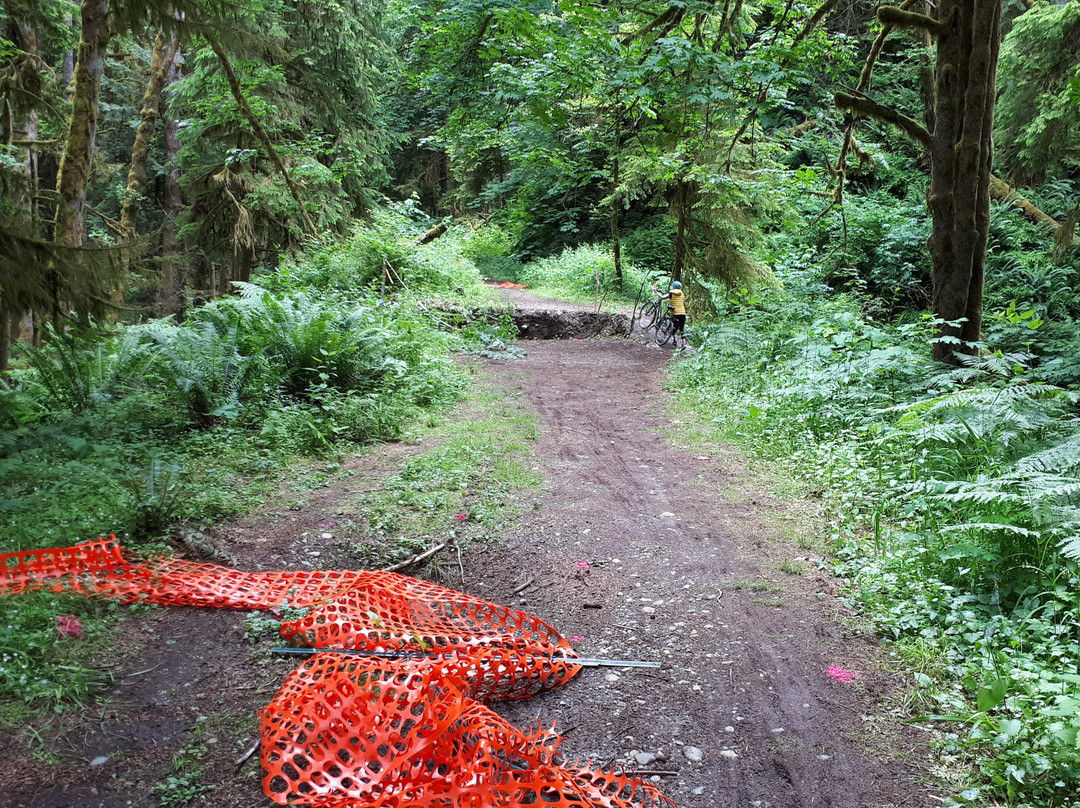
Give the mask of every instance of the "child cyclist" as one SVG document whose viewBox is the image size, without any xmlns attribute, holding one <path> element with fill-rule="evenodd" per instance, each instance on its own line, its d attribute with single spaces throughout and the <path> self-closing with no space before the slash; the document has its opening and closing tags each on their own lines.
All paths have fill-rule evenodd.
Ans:
<svg viewBox="0 0 1080 808">
<path fill-rule="evenodd" d="M 674 343 L 676 348 L 685 348 L 687 344 L 684 332 L 686 320 L 686 313 L 685 296 L 683 292 L 681 282 L 673 280 L 667 293 L 659 294 L 654 283 L 653 290 L 660 300 L 669 300 L 672 311 L 672 319 L 675 327 L 674 334 Z"/>
</svg>

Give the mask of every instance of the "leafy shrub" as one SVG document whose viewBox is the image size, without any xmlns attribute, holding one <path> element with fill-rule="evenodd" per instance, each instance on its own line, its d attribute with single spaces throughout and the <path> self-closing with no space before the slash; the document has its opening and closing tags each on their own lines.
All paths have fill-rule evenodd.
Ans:
<svg viewBox="0 0 1080 808">
<path fill-rule="evenodd" d="M 632 301 L 645 277 L 635 265 L 624 264 L 624 278 L 621 285 L 615 275 L 614 260 L 610 251 L 606 247 L 595 245 L 584 245 L 569 249 L 551 258 L 541 258 L 524 265 L 519 275 L 519 281 L 534 289 L 574 300 L 584 300 L 595 302 L 597 298 L 620 302 Z"/>
<path fill-rule="evenodd" d="M 625 260 L 630 263 L 654 271 L 665 271 L 670 267 L 674 253 L 675 223 L 670 217 L 657 217 L 650 225 L 637 228 L 622 239 L 621 246 Z"/>
<path fill-rule="evenodd" d="M 868 300 L 890 313 L 899 307 L 920 308 L 928 299 L 930 258 L 925 245 L 931 226 L 922 200 L 899 200 L 889 194 L 877 193 L 864 197 L 852 197 L 845 203 L 846 226 L 833 219 L 821 235 L 821 245 L 831 252 L 833 264 L 827 279 L 838 288 L 853 288 L 866 293 Z"/>
<path fill-rule="evenodd" d="M 249 391 L 260 368 L 257 357 L 240 353 L 239 322 L 234 318 L 216 317 L 214 310 L 204 310 L 199 316 L 182 326 L 160 320 L 144 328 L 144 332 L 156 342 L 159 348 L 151 371 L 156 380 L 181 406 L 201 428 L 223 420 L 239 417 L 240 398 Z"/>
<path fill-rule="evenodd" d="M 522 266 L 521 262 L 511 255 L 514 239 L 507 231 L 500 227 L 489 223 L 461 237 L 461 250 L 463 257 L 472 262 L 482 277 L 514 281 L 518 280 Z"/>
<path fill-rule="evenodd" d="M 837 557 L 837 571 L 850 578 L 850 596 L 908 655 L 934 659 L 936 678 L 918 678 L 923 708 L 967 728 L 963 734 L 941 735 L 945 754 L 977 754 L 984 778 L 965 798 L 1003 799 L 1014 805 L 1040 804 L 1080 789 L 1080 768 L 1076 764 L 1076 704 L 1080 704 L 1080 602 L 1077 573 L 1080 556 L 1080 420 L 1075 419 L 1076 393 L 1032 382 L 1043 366 L 1030 367 L 1030 355 L 989 351 L 954 370 L 931 364 L 926 346 L 932 324 L 925 318 L 891 328 L 866 321 L 856 299 L 822 294 L 812 286 L 819 260 L 812 254 L 793 257 L 776 268 L 788 290 L 748 291 L 729 304 L 719 323 L 701 328 L 702 343 L 696 355 L 678 364 L 675 379 L 696 412 L 725 426 L 725 431 L 805 480 L 822 501 Z M 1034 317 L 1013 306 L 1011 327 L 1039 333 L 1025 325 Z"/>
<path fill-rule="evenodd" d="M 399 292 L 407 290 L 426 294 L 475 288 L 482 281 L 476 265 L 467 254 L 469 250 L 478 255 L 490 255 L 497 237 L 490 242 L 479 241 L 453 227 L 447 234 L 425 245 L 417 243 L 424 230 L 398 206 L 379 209 L 344 243 L 331 245 L 285 261 L 275 270 L 257 277 L 255 282 L 275 294 L 329 292 L 343 298 L 355 298 L 375 289 Z"/>
</svg>

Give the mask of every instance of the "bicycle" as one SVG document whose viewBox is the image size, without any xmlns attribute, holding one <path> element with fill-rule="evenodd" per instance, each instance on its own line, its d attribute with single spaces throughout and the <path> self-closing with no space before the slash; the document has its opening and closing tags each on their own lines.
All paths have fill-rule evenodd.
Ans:
<svg viewBox="0 0 1080 808">
<path fill-rule="evenodd" d="M 656 330 L 655 341 L 657 345 L 663 346 L 676 335 L 676 328 L 672 313 L 675 310 L 669 305 L 656 324 Z"/>
<path fill-rule="evenodd" d="M 637 315 L 637 325 L 644 330 L 654 327 L 661 318 L 660 308 L 660 299 L 655 299 L 650 302 L 642 306 Z"/>
<path fill-rule="evenodd" d="M 646 291 L 646 284 L 652 281 L 652 292 L 655 297 L 657 282 L 663 273 L 651 273 L 653 274 L 643 279 L 635 302 L 630 321 L 630 334 L 636 326 L 643 330 L 647 330 L 655 326 L 660 317 L 660 301 L 654 297 L 648 301 L 643 301 Z"/>
</svg>

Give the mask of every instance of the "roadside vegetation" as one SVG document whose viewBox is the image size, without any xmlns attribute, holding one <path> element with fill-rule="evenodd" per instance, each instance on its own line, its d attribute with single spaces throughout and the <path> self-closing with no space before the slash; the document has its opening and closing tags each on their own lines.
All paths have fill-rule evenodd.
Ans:
<svg viewBox="0 0 1080 808">
<path fill-rule="evenodd" d="M 950 802 L 1041 806 L 1074 804 L 1080 789 L 1080 469 L 1080 356 L 1075 295 L 1053 293 L 1080 283 L 1080 260 L 1054 258 L 1052 244 L 1001 206 L 993 220 L 999 244 L 988 283 L 986 342 L 957 368 L 930 360 L 934 328 L 928 315 L 912 312 L 882 317 L 880 296 L 866 294 L 865 283 L 884 275 L 897 295 L 917 289 L 917 268 L 928 224 L 895 198 L 879 197 L 854 204 L 848 211 L 848 244 L 885 240 L 877 252 L 859 250 L 869 264 L 837 289 L 837 243 L 821 224 L 798 237 L 778 228 L 766 240 L 760 256 L 775 272 L 780 286 L 733 290 L 715 299 L 719 316 L 694 328 L 699 350 L 673 368 L 672 389 L 725 437 L 751 450 L 778 475 L 811 481 L 804 492 L 823 501 L 831 556 L 821 562 L 847 580 L 846 600 L 891 644 L 910 693 L 898 713 L 911 720 L 932 721 L 943 773 L 956 784 Z"/>
<path fill-rule="evenodd" d="M 680 401 L 781 473 L 811 481 L 828 521 L 830 556 L 821 562 L 848 580 L 847 600 L 887 638 L 911 689 L 897 711 L 908 720 L 932 721 L 943 766 L 956 779 L 949 803 L 1071 806 L 1080 792 L 1080 4 L 979 0 L 981 12 L 962 14 L 956 3 L 0 2 L 0 552 L 67 545 L 115 532 L 129 549 L 170 553 L 187 536 L 327 482 L 350 454 L 422 434 L 432 445 L 354 503 L 358 563 L 394 564 L 445 538 L 492 536 L 535 481 L 519 460 L 536 427 L 511 405 L 486 399 L 459 356 L 520 357 L 484 278 L 525 283 L 532 291 L 625 312 L 657 281 L 680 280 L 688 293 L 692 352 L 671 367 Z M 40 712 L 77 709 L 94 699 L 104 681 L 90 663 L 125 609 L 48 592 L 0 600 L 0 727 L 19 728 Z M 188 771 L 199 767 L 198 743 L 179 756 L 156 794 L 163 805 L 202 798 Z M 953 93 L 954 62 L 992 68 Z M 440 433 L 440 419 L 457 402 L 471 422 Z M 947 128 L 951 121 L 982 121 L 978 133 Z"/>
<path fill-rule="evenodd" d="M 326 473 L 315 470 L 304 458 L 341 459 L 373 443 L 400 439 L 425 428 L 467 391 L 468 375 L 453 354 L 482 349 L 510 336 L 496 324 L 462 327 L 405 293 L 390 299 L 379 290 L 384 261 L 392 261 L 399 280 L 438 296 L 484 298 L 475 264 L 461 255 L 466 244 L 450 237 L 433 249 L 415 247 L 417 225 L 404 214 L 387 211 L 376 228 L 297 262 L 196 309 L 181 323 L 169 318 L 130 325 L 106 324 L 92 333 L 55 334 L 43 347 L 19 346 L 19 366 L 8 373 L 0 404 L 0 511 L 5 519 L 4 552 L 67 545 L 115 533 L 129 551 L 167 553 L 179 538 L 258 508 L 288 485 L 299 498 L 304 489 L 325 484 Z M 0 721 L 11 727 L 27 714 L 25 705 L 47 704 L 56 709 L 79 705 L 96 691 L 100 676 L 83 665 L 100 650 L 93 640 L 107 635 L 108 625 L 127 610 L 70 596 L 39 594 L 0 601 L 0 704 Z M 511 473 L 509 460 L 490 446 L 452 448 L 442 449 L 446 462 L 414 461 L 427 496 L 434 497 L 442 484 L 449 489 L 435 510 L 453 525 L 448 508 L 482 524 L 495 523 L 500 486 Z M 390 542 L 379 553 L 407 558 L 417 551 Z M 467 502 L 469 480 L 480 477 L 485 485 Z"/>
</svg>

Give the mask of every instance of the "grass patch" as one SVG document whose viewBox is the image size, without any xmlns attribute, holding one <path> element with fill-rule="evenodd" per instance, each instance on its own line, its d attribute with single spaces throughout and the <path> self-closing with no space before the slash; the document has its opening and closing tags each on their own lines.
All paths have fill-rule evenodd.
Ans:
<svg viewBox="0 0 1080 808">
<path fill-rule="evenodd" d="M 758 598 L 752 600 L 752 603 L 768 607 L 779 608 L 786 605 L 783 599 L 779 597 L 771 599 L 766 599 Z"/>
<path fill-rule="evenodd" d="M 434 448 L 404 460 L 376 491 L 369 492 L 352 506 L 355 513 L 363 515 L 365 540 L 356 547 L 356 552 L 368 566 L 385 566 L 407 559 L 440 542 L 466 543 L 490 538 L 507 519 L 529 506 L 523 492 L 538 487 L 543 479 L 525 465 L 525 457 L 540 436 L 536 417 L 525 409 L 521 395 L 493 386 L 477 366 L 473 366 L 476 376 L 464 400 L 444 420 L 419 432 L 417 437 Z"/>
<path fill-rule="evenodd" d="M 153 787 L 152 792 L 157 808 L 167 808 L 190 805 L 196 800 L 203 801 L 203 796 L 213 787 L 200 782 L 205 768 L 204 759 L 208 752 L 207 718 L 199 716 L 187 742 L 175 755 L 167 775 Z"/>
<path fill-rule="evenodd" d="M 727 585 L 729 589 L 734 591 L 747 590 L 753 592 L 764 592 L 775 591 L 780 588 L 764 580 L 737 580 Z"/>
</svg>

